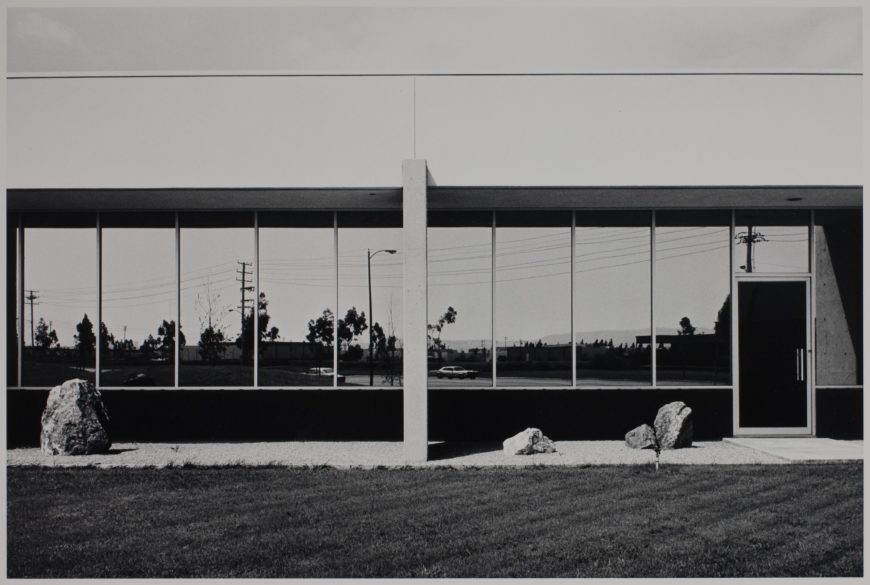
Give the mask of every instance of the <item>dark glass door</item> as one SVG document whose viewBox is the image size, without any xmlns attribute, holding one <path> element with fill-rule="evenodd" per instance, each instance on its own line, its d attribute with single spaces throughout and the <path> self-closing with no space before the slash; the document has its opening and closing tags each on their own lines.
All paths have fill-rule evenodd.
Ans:
<svg viewBox="0 0 870 585">
<path fill-rule="evenodd" d="M 807 287 L 804 281 L 786 282 L 743 281 L 738 283 L 739 305 L 739 428 L 808 428 L 807 395 Z"/>
</svg>

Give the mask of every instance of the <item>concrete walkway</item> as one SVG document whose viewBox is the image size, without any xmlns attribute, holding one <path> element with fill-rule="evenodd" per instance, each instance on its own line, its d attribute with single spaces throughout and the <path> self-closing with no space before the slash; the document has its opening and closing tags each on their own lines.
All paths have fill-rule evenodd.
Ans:
<svg viewBox="0 0 870 585">
<path fill-rule="evenodd" d="M 822 438 L 725 438 L 724 442 L 752 449 L 762 453 L 782 458 L 790 462 L 832 462 L 859 461 L 863 460 L 863 441 L 847 441 Z"/>
<path fill-rule="evenodd" d="M 274 465 L 291 467 L 324 466 L 349 468 L 405 467 L 401 442 L 268 442 L 264 443 L 191 443 L 169 444 L 147 443 L 123 443 L 114 445 L 109 454 L 84 456 L 48 456 L 36 448 L 7 450 L 7 464 L 11 466 L 31 466 L 160 467 L 190 465 L 203 466 L 237 465 L 252 466 Z M 622 441 L 562 441 L 556 443 L 558 453 L 527 456 L 506 456 L 498 443 L 429 443 L 429 461 L 413 467 L 451 467 L 464 468 L 512 466 L 654 465 L 655 455 L 651 450 L 636 450 L 626 447 Z M 826 439 L 729 439 L 722 441 L 698 442 L 691 448 L 662 452 L 661 465 L 748 464 L 781 464 L 810 461 L 857 461 L 863 459 L 863 445 Z M 770 441 L 800 441 L 800 447 L 777 442 L 774 449 Z"/>
</svg>

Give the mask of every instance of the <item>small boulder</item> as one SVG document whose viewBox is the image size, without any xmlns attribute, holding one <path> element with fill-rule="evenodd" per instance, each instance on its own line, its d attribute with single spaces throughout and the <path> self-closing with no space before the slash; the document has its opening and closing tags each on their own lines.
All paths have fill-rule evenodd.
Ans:
<svg viewBox="0 0 870 585">
<path fill-rule="evenodd" d="M 626 445 L 631 448 L 638 449 L 655 448 L 657 443 L 655 431 L 652 427 L 647 424 L 644 424 L 628 432 L 625 436 Z"/>
<path fill-rule="evenodd" d="M 655 434 L 662 450 L 683 448 L 692 446 L 693 434 L 693 420 L 692 409 L 679 400 L 665 405 L 659 409 L 654 422 Z"/>
<path fill-rule="evenodd" d="M 503 450 L 506 455 L 527 455 L 535 453 L 552 453 L 556 452 L 555 444 L 550 439 L 543 435 L 542 430 L 535 428 L 528 428 L 518 434 L 503 441 Z"/>
<path fill-rule="evenodd" d="M 108 415 L 100 393 L 91 382 L 80 379 L 73 379 L 55 387 L 50 391 L 41 421 L 41 448 L 44 453 L 52 455 L 82 455 L 107 452 L 111 445 L 107 431 Z"/>
</svg>

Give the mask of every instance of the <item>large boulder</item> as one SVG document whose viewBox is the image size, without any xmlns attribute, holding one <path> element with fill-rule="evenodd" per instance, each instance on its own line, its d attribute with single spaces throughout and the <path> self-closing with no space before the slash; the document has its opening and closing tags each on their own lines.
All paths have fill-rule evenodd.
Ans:
<svg viewBox="0 0 870 585">
<path fill-rule="evenodd" d="M 693 420 L 692 409 L 679 400 L 665 405 L 659 409 L 654 422 L 655 435 L 662 450 L 683 448 L 692 446 L 693 434 Z"/>
<path fill-rule="evenodd" d="M 550 439 L 543 435 L 542 430 L 535 428 L 528 428 L 518 434 L 503 441 L 503 450 L 506 455 L 527 455 L 535 453 L 551 453 L 556 452 L 555 444 Z"/>
<path fill-rule="evenodd" d="M 625 442 L 628 447 L 636 449 L 655 448 L 657 444 L 655 430 L 647 424 L 644 424 L 628 432 L 625 436 Z"/>
<path fill-rule="evenodd" d="M 80 379 L 73 379 L 53 388 L 50 392 L 42 415 L 41 448 L 44 453 L 52 455 L 82 455 L 107 452 L 111 445 L 107 431 L 108 415 L 100 393 L 91 382 Z"/>
</svg>

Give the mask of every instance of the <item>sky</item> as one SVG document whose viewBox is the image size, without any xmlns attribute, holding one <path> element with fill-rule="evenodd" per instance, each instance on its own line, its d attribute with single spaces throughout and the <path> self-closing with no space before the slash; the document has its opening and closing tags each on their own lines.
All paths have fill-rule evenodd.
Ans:
<svg viewBox="0 0 870 585">
<path fill-rule="evenodd" d="M 861 72 L 861 19 L 857 8 L 621 7 L 341 7 L 305 6 L 297 7 L 237 7 L 9 8 L 7 23 L 9 73 L 188 71 L 334 73 L 413 73 L 742 71 L 814 71 Z"/>
<path fill-rule="evenodd" d="M 147 73 L 516 73 L 803 72 L 852 73 L 861 72 L 861 18 L 856 9 L 778 8 L 411 8 L 32 8 L 10 8 L 7 14 L 7 66 L 9 75 Z M 399 160 L 409 155 L 407 105 L 404 80 L 359 80 L 351 92 L 344 81 L 318 80 L 301 87 L 280 80 L 246 79 L 241 95 L 217 78 L 181 86 L 195 109 L 177 106 L 179 90 L 160 90 L 175 80 L 135 82 L 111 80 L 10 80 L 13 172 L 45 183 L 64 177 L 64 159 L 89 181 L 95 175 L 120 187 L 183 186 L 154 184 L 181 167 L 196 186 L 287 186 L 285 168 L 298 165 L 295 186 L 316 158 L 318 179 L 353 185 L 342 172 L 383 166 L 398 177 Z M 497 148 L 521 150 L 528 168 L 602 167 L 594 152 L 610 161 L 613 180 L 627 181 L 618 168 L 632 159 L 620 157 L 643 124 L 654 124 L 656 146 L 667 155 L 687 152 L 672 115 L 653 116 L 641 106 L 653 96 L 649 79 L 608 78 L 591 89 L 572 79 L 551 78 L 524 89 L 511 80 L 483 78 L 484 96 L 463 111 L 459 80 L 428 79 L 441 91 L 420 92 L 420 141 L 425 140 L 424 125 L 451 129 L 442 112 L 448 99 L 459 100 L 453 121 L 466 128 L 478 118 L 490 122 L 479 135 L 496 136 L 489 154 L 510 162 Z M 566 230 L 499 230 L 496 258 L 496 339 L 531 340 L 570 332 L 570 240 Z M 648 268 L 643 229 L 578 232 L 577 331 L 642 328 L 648 323 Z M 168 235 L 129 234 L 104 250 L 104 319 L 114 333 L 139 340 L 156 329 L 172 298 L 172 242 Z M 261 283 L 283 338 L 299 341 L 308 320 L 336 302 L 327 262 L 333 253 L 328 230 L 312 244 L 288 234 L 263 235 Z M 70 344 L 79 315 L 95 310 L 94 231 L 28 236 L 25 287 L 43 295 L 34 313 L 53 322 L 64 344 Z M 729 85 L 700 88 L 733 98 L 731 105 L 773 144 L 766 147 L 783 159 L 758 161 L 755 152 L 724 132 L 704 131 L 710 144 L 689 144 L 698 157 L 669 161 L 682 177 L 714 168 L 776 168 L 796 177 L 792 143 L 751 117 L 771 118 L 767 98 L 792 117 L 774 118 L 773 127 L 785 133 L 790 119 L 812 119 L 803 108 L 851 92 L 818 82 L 807 102 L 780 103 L 768 85 L 757 96 L 729 77 Z M 439 234 L 431 232 L 430 321 L 452 304 L 461 318 L 444 332 L 445 339 L 487 339 L 490 328 L 488 233 Z M 657 323 L 672 328 L 685 312 L 698 327 L 711 328 L 726 289 L 726 242 L 716 233 L 669 234 L 661 232 L 663 244 L 673 237 L 673 256 L 662 257 Z M 203 289 L 215 291 L 230 336 L 237 332 L 238 262 L 253 262 L 253 235 L 248 230 L 231 235 L 185 234 L 182 239 L 182 327 L 199 328 Z M 401 237 L 391 230 L 348 230 L 339 237 L 339 315 L 349 307 L 367 308 L 364 250 L 391 247 L 400 254 L 378 256 L 373 267 L 375 319 L 392 314 L 396 329 L 401 331 Z M 678 120 L 688 127 L 718 119 L 692 100 L 701 86 L 673 95 L 656 80 L 656 91 L 683 116 Z M 583 107 L 606 122 L 593 127 L 578 111 L 573 121 L 561 119 L 560 109 L 540 99 L 551 87 L 592 100 Z M 757 248 L 758 260 L 772 267 L 796 265 L 794 234 Z M 459 153 L 463 167 L 478 170 L 454 135 L 443 136 L 444 152 Z M 843 108 L 818 121 L 820 129 L 840 128 L 843 116 L 852 125 L 851 109 Z M 302 93 L 307 107 L 296 117 L 277 106 Z M 556 116 L 514 116 L 515 104 L 557 112 Z M 533 162 L 532 154 L 559 147 L 566 157 Z M 849 144 L 832 131 L 809 144 Z M 378 105 L 402 119 L 386 129 Z M 648 165 L 661 166 L 649 148 L 639 148 Z M 727 166 L 710 149 L 719 146 L 731 155 Z M 251 168 L 254 183 L 237 180 L 244 168 Z M 733 127 L 730 111 L 720 110 L 721 124 Z M 510 100 L 489 99 L 517 86 Z M 347 106 L 367 101 L 372 108 L 353 110 Z M 742 166 L 733 164 L 741 155 L 754 159 Z M 393 184 L 379 175 L 368 184 Z M 233 126 L 235 113 L 248 133 Z M 447 154 L 432 165 L 436 176 Z M 579 155 L 574 139 L 590 149 Z M 258 164 L 276 174 L 265 179 Z M 194 131 L 212 127 L 212 136 Z M 490 131 L 505 127 L 506 137 Z"/>
</svg>

